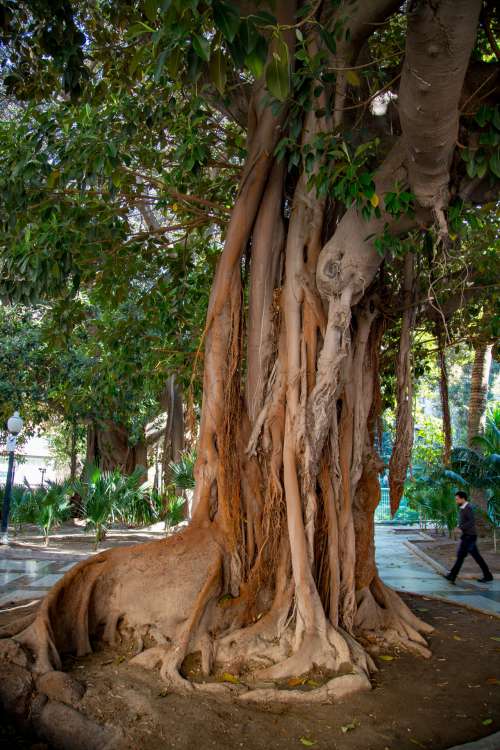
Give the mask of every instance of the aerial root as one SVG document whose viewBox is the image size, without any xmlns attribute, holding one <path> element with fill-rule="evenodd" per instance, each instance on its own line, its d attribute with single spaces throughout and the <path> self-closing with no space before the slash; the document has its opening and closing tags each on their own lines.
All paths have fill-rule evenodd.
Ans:
<svg viewBox="0 0 500 750">
<path fill-rule="evenodd" d="M 365 642 L 368 649 L 373 653 L 378 653 L 383 646 L 402 648 L 428 659 L 432 655 L 423 634 L 429 634 L 433 632 L 433 628 L 415 616 L 398 595 L 376 578 L 371 585 L 358 592 L 357 599 L 356 631 Z"/>
<path fill-rule="evenodd" d="M 351 673 L 332 678 L 321 687 L 306 691 L 294 690 L 286 690 L 275 688 L 264 688 L 251 690 L 240 695 L 238 699 L 241 701 L 257 703 L 277 702 L 290 704 L 307 703 L 331 703 L 336 702 L 354 693 L 371 689 L 370 681 L 364 671 L 357 668 Z"/>
</svg>

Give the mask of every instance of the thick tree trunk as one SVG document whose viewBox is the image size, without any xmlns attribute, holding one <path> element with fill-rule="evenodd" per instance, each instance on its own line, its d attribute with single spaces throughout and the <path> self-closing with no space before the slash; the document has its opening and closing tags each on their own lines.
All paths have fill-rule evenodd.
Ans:
<svg viewBox="0 0 500 750">
<path fill-rule="evenodd" d="M 399 349 L 396 368 L 397 386 L 396 436 L 389 464 L 389 480 L 391 512 L 393 516 L 398 510 L 403 493 L 413 445 L 414 428 L 413 411 L 413 388 L 412 351 L 413 332 L 416 318 L 415 291 L 415 260 L 412 252 L 405 255 L 403 278 L 403 293 L 404 311 L 402 316 Z"/>
<path fill-rule="evenodd" d="M 467 428 L 467 435 L 468 447 L 478 451 L 478 447 L 474 445 L 474 438 L 482 434 L 485 422 L 487 397 L 492 358 L 492 345 L 480 344 L 474 348 L 474 359 L 471 377 L 469 405 Z M 484 515 L 488 514 L 488 503 L 485 490 L 480 488 L 473 488 L 471 492 L 471 499 Z M 486 518 L 478 513 L 476 517 L 476 526 L 479 536 L 488 536 L 491 530 Z"/>
<path fill-rule="evenodd" d="M 162 401 L 167 413 L 167 422 L 164 435 L 162 459 L 163 483 L 168 482 L 169 466 L 170 463 L 179 461 L 185 446 L 185 431 L 184 412 L 182 394 L 177 384 L 174 376 L 170 376 L 167 381 Z"/>
<path fill-rule="evenodd" d="M 129 435 L 126 428 L 108 421 L 98 424 L 93 422 L 87 426 L 87 447 L 86 458 L 87 464 L 93 464 L 105 471 L 119 470 L 125 474 L 132 474 L 136 468 L 141 467 L 147 470 L 147 450 L 145 441 L 140 441 L 134 445 L 130 444 Z"/>
<path fill-rule="evenodd" d="M 488 387 L 492 358 L 492 345 L 480 344 L 474 348 L 474 359 L 471 377 L 467 429 L 467 441 L 469 447 L 473 447 L 473 441 L 474 437 L 481 435 L 484 428 Z"/>
</svg>

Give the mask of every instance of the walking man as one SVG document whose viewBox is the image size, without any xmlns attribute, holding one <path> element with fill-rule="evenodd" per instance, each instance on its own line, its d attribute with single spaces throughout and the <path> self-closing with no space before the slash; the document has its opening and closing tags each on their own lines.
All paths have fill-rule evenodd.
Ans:
<svg viewBox="0 0 500 750">
<path fill-rule="evenodd" d="M 457 491 L 455 495 L 455 499 L 459 509 L 459 526 L 462 532 L 462 535 L 457 554 L 457 559 L 451 571 L 445 576 L 448 581 L 455 584 L 455 580 L 467 555 L 470 554 L 480 567 L 483 575 L 479 582 L 484 583 L 492 581 L 493 577 L 486 563 L 480 554 L 476 545 L 477 535 L 475 525 L 474 511 L 467 498 L 467 494 L 463 491 Z"/>
</svg>

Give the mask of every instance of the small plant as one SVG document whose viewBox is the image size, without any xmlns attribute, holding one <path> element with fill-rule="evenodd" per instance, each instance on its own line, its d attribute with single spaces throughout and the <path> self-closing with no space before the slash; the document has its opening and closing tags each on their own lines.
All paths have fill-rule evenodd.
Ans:
<svg viewBox="0 0 500 750">
<path fill-rule="evenodd" d="M 114 518 L 116 507 L 116 485 L 117 481 L 116 472 L 105 473 L 95 466 L 87 466 L 85 474 L 85 478 L 73 484 L 73 490 L 81 497 L 81 512 L 86 521 L 86 529 L 93 529 L 95 540 L 94 549 L 98 548 L 100 542 L 105 538 L 109 522 Z"/>
<path fill-rule="evenodd" d="M 16 532 L 20 531 L 24 524 L 35 524 L 37 511 L 41 500 L 45 494 L 44 490 L 40 495 L 40 490 L 32 490 L 28 486 L 16 485 L 12 487 L 10 512 L 10 520 Z M 2 489 L 2 497 L 4 491 Z"/>
<path fill-rule="evenodd" d="M 185 452 L 178 462 L 170 462 L 169 467 L 172 483 L 176 489 L 183 490 L 189 490 L 195 488 L 194 469 L 196 458 L 195 452 Z"/>
<path fill-rule="evenodd" d="M 48 544 L 50 532 L 54 526 L 58 526 L 69 517 L 70 505 L 70 493 L 68 485 L 59 485 L 55 484 L 50 486 L 39 503 L 36 513 L 36 522 L 42 531 L 44 536 L 44 544 Z"/>
<path fill-rule="evenodd" d="M 440 466 L 432 466 L 427 470 L 417 471 L 412 479 L 408 481 L 405 487 L 405 495 L 408 500 L 408 504 L 411 509 L 419 511 L 425 519 L 436 523 L 437 527 L 443 531 L 447 530 L 450 537 L 457 524 L 457 512 L 454 494 L 458 488 L 467 489 L 464 479 L 455 473 Z"/>
<path fill-rule="evenodd" d="M 172 495 L 168 499 L 165 515 L 165 529 L 170 529 L 184 520 L 185 514 L 185 508 L 186 500 L 181 496 Z"/>
</svg>

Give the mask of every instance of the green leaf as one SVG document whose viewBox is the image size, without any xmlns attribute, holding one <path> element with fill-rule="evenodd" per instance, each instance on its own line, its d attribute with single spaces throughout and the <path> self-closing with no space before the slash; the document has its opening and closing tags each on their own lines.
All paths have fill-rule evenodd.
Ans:
<svg viewBox="0 0 500 750">
<path fill-rule="evenodd" d="M 224 2 L 215 2 L 213 7 L 214 21 L 217 28 L 221 31 L 225 38 L 231 42 L 234 40 L 240 24 L 240 17 L 239 10 L 235 7 Z"/>
<path fill-rule="evenodd" d="M 182 54 L 181 48 L 175 48 L 171 53 L 168 59 L 166 67 L 171 78 L 174 79 L 176 78 L 179 70 Z"/>
<path fill-rule="evenodd" d="M 500 180 L 500 152 L 498 149 L 490 158 L 489 162 L 489 166 L 492 173 Z"/>
<path fill-rule="evenodd" d="M 161 75 L 165 62 L 168 50 L 163 50 L 158 57 L 155 69 L 154 75 L 154 79 L 157 84 L 160 79 Z"/>
<path fill-rule="evenodd" d="M 471 160 L 467 162 L 467 165 L 466 170 L 468 175 L 471 179 L 475 176 L 476 172 L 476 162 L 471 157 Z"/>
<path fill-rule="evenodd" d="M 341 730 L 344 734 L 355 729 L 357 725 L 353 722 L 346 725 L 341 726 Z"/>
<path fill-rule="evenodd" d="M 53 188 L 58 182 L 60 177 L 60 171 L 58 170 L 53 170 L 49 175 L 47 179 L 47 185 L 49 188 Z"/>
<path fill-rule="evenodd" d="M 238 37 L 244 50 L 245 50 L 246 54 L 250 54 L 255 48 L 260 36 L 254 24 L 245 19 L 241 23 L 238 33 Z"/>
<path fill-rule="evenodd" d="M 301 744 L 305 746 L 310 747 L 316 745 L 317 743 L 316 741 L 309 739 L 305 737 L 301 737 L 300 740 Z"/>
<path fill-rule="evenodd" d="M 158 10 L 158 5 L 157 0 L 145 0 L 144 6 L 144 10 L 145 14 L 149 21 L 155 22 L 157 16 Z"/>
<path fill-rule="evenodd" d="M 126 33 L 126 39 L 133 39 L 137 37 L 146 33 L 151 33 L 155 30 L 143 22 L 138 22 L 131 25 Z"/>
<path fill-rule="evenodd" d="M 381 655 L 378 657 L 382 660 L 386 661 L 390 661 L 394 660 L 395 657 L 391 655 Z"/>
<path fill-rule="evenodd" d="M 266 84 L 268 89 L 273 96 L 280 101 L 285 101 L 290 91 L 290 75 L 288 49 L 285 43 L 280 39 L 276 50 L 273 52 L 272 57 L 266 68 Z"/>
<path fill-rule="evenodd" d="M 256 24 L 261 25 L 265 25 L 276 26 L 277 22 L 275 16 L 274 16 L 266 11 L 259 11 L 259 12 L 252 14 L 251 18 Z"/>
<path fill-rule="evenodd" d="M 489 718 L 486 719 L 482 721 L 482 723 L 485 726 L 491 725 L 493 723 L 493 719 Z"/>
<path fill-rule="evenodd" d="M 221 50 L 217 49 L 212 53 L 209 64 L 210 76 L 212 81 L 219 92 L 222 96 L 224 92 L 227 80 L 227 71 L 225 58 Z"/>
<path fill-rule="evenodd" d="M 264 71 L 265 64 L 267 57 L 267 45 L 263 37 L 259 37 L 256 44 L 255 48 L 245 57 L 244 62 L 247 67 L 255 78 L 256 79 L 260 78 Z"/>
<path fill-rule="evenodd" d="M 332 54 L 336 54 L 336 40 L 334 35 L 326 29 L 322 28 L 320 32 L 320 35 L 323 40 L 325 44 Z"/>
<path fill-rule="evenodd" d="M 193 47 L 198 57 L 203 60 L 208 61 L 210 57 L 210 44 L 208 40 L 204 37 L 200 35 L 196 34 L 193 37 Z"/>
<path fill-rule="evenodd" d="M 351 86 L 358 87 L 361 85 L 361 80 L 358 74 L 358 73 L 353 70 L 348 70 L 346 73 L 346 79 L 347 81 Z"/>
</svg>

